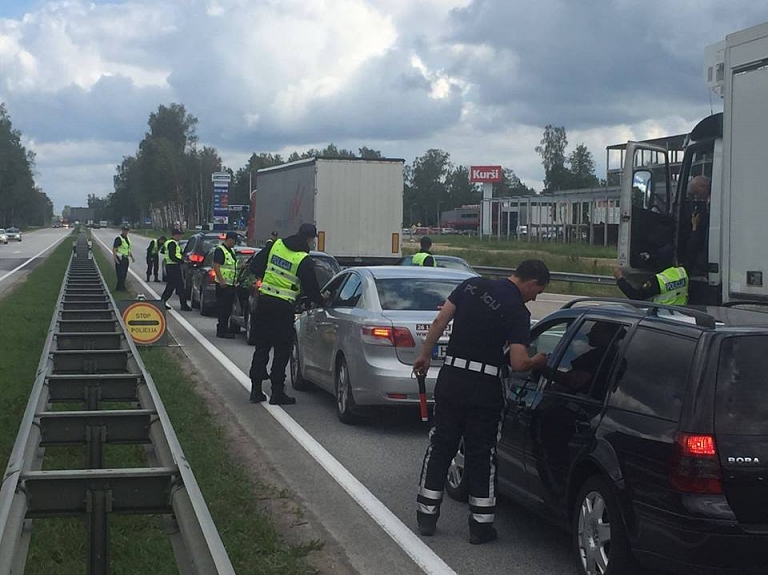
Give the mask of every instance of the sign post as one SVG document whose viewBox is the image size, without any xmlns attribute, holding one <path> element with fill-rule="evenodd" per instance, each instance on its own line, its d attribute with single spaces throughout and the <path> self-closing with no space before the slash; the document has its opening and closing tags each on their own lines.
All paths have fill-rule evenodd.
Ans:
<svg viewBox="0 0 768 575">
<path fill-rule="evenodd" d="M 481 236 L 490 236 L 492 232 L 492 223 L 491 204 L 493 184 L 502 182 L 502 166 L 470 166 L 470 182 L 483 184 L 482 188 L 483 192 L 481 208 Z"/>
<path fill-rule="evenodd" d="M 231 179 L 231 175 L 227 172 L 215 172 L 212 174 L 213 190 L 213 230 L 225 230 L 229 229 L 228 192 Z"/>
</svg>

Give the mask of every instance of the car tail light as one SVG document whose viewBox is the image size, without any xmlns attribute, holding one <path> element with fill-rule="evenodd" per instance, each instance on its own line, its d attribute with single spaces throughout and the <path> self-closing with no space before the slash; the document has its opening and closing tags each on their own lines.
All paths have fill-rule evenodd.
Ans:
<svg viewBox="0 0 768 575">
<path fill-rule="evenodd" d="M 258 295 L 259 289 L 262 284 L 262 280 L 261 279 L 257 279 L 252 285 L 252 294 L 254 295 Z"/>
<path fill-rule="evenodd" d="M 362 326 L 362 338 L 364 342 L 375 345 L 387 345 L 397 347 L 415 347 L 415 343 L 410 331 L 408 328 L 400 327 L 378 326 Z"/>
<path fill-rule="evenodd" d="M 211 281 L 215 282 L 216 278 L 216 275 L 215 270 L 209 270 L 208 273 L 208 275 Z"/>
<path fill-rule="evenodd" d="M 241 249 L 240 251 L 239 249 L 239 254 L 246 255 L 253 255 L 255 252 L 255 250 L 251 249 Z"/>
<path fill-rule="evenodd" d="M 721 471 L 716 449 L 715 438 L 711 435 L 705 435 L 681 433 L 677 436 L 672 463 L 670 478 L 671 486 L 678 491 L 689 493 L 708 494 L 722 494 Z"/>
<path fill-rule="evenodd" d="M 190 262 L 195 263 L 200 263 L 204 260 L 204 256 L 200 254 L 190 254 L 189 257 Z"/>
</svg>

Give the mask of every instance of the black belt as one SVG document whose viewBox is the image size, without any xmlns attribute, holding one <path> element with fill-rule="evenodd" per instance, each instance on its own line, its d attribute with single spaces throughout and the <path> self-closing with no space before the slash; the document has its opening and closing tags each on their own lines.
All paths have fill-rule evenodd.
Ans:
<svg viewBox="0 0 768 575">
<path fill-rule="evenodd" d="M 453 356 L 446 355 L 444 359 L 444 365 L 486 374 L 495 377 L 499 376 L 500 368 L 497 366 Z"/>
</svg>

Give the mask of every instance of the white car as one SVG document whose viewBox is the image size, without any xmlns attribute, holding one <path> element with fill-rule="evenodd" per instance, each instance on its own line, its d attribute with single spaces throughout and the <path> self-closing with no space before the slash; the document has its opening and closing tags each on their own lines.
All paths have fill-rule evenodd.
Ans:
<svg viewBox="0 0 768 575">
<path fill-rule="evenodd" d="M 22 232 L 17 228 L 8 228 L 6 232 L 7 238 L 8 240 L 12 240 L 20 242 L 22 241 Z"/>
<path fill-rule="evenodd" d="M 9 240 L 8 237 L 7 233 L 5 229 L 0 228 L 0 243 L 7 244 Z"/>
</svg>

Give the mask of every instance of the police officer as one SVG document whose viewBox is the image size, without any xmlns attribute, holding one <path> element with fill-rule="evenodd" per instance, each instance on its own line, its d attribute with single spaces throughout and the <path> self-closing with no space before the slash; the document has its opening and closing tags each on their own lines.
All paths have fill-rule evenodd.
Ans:
<svg viewBox="0 0 768 575">
<path fill-rule="evenodd" d="M 432 244 L 431 238 L 427 236 L 423 236 L 420 241 L 420 250 L 413 255 L 412 260 L 412 265 L 419 266 L 436 267 L 436 262 L 430 251 Z"/>
<path fill-rule="evenodd" d="M 624 278 L 621 268 L 616 268 L 613 275 L 617 280 L 617 286 L 629 299 L 650 301 L 656 303 L 671 305 L 687 305 L 689 300 L 689 278 L 685 267 L 673 265 L 673 248 L 668 243 L 653 254 L 646 254 L 645 258 L 654 268 L 658 270 L 656 274 L 643 283 L 639 289 L 635 288 Z"/>
<path fill-rule="evenodd" d="M 159 259 L 159 254 L 162 247 L 166 240 L 165 236 L 161 235 L 159 238 L 151 240 L 148 246 L 146 254 L 147 267 L 146 276 L 146 281 L 150 282 L 150 276 L 154 274 L 154 281 L 158 283 Z"/>
<path fill-rule="evenodd" d="M 272 231 L 270 235 L 270 238 L 266 241 L 265 246 L 266 249 L 269 249 L 279 237 L 279 233 L 276 231 Z"/>
<path fill-rule="evenodd" d="M 217 337 L 231 339 L 235 337 L 229 330 L 229 323 L 235 292 L 235 282 L 237 270 L 237 261 L 234 249 L 239 234 L 230 230 L 226 235 L 224 242 L 215 248 L 213 260 L 213 267 L 216 277 L 216 303 L 218 310 Z"/>
<path fill-rule="evenodd" d="M 300 226 L 297 234 L 284 239 L 276 239 L 270 248 L 263 249 L 251 260 L 250 271 L 258 278 L 262 278 L 257 306 L 252 319 L 257 327 L 255 349 L 250 370 L 251 388 L 250 401 L 254 403 L 264 401 L 266 397 L 261 389 L 261 382 L 266 378 L 270 349 L 274 349 L 270 375 L 272 393 L 269 403 L 273 405 L 293 405 L 296 400 L 285 393 L 284 388 L 286 366 L 288 362 L 293 338 L 293 326 L 296 300 L 301 292 L 312 303 L 320 304 L 322 300 L 312 261 L 308 256 L 312 240 L 318 236 L 314 225 L 307 223 Z"/>
<path fill-rule="evenodd" d="M 469 524 L 470 544 L 481 544 L 496 539 L 497 533 L 493 525 L 496 502 L 496 444 L 501 428 L 504 403 L 504 389 L 500 378 L 502 366 L 507 363 L 504 353 L 505 344 L 509 346 L 509 362 L 514 371 L 527 371 L 544 368 L 548 357 L 542 353 L 529 358 L 526 348 L 530 342 L 530 314 L 524 303 L 535 300 L 549 283 L 550 275 L 546 265 L 541 260 L 524 260 L 510 277 L 500 280 L 474 277 L 464 281 L 448 297 L 430 328 L 413 367 L 414 372 L 426 374 L 430 365 L 432 350 L 452 319 L 453 323 L 445 359 L 438 375 L 434 393 L 434 425 L 430 433 L 430 443 L 425 454 L 419 481 L 417 520 L 420 533 L 426 537 L 434 534 L 440 510 L 447 471 L 463 436 L 465 451 L 465 466 L 469 492 Z"/>
<path fill-rule="evenodd" d="M 125 285 L 129 264 L 129 260 L 136 261 L 131 250 L 131 243 L 128 237 L 129 226 L 126 224 L 121 227 L 121 234 L 115 238 L 113 245 L 113 254 L 117 279 L 116 291 L 125 291 L 126 287 Z"/>
<path fill-rule="evenodd" d="M 182 254 L 179 242 L 183 232 L 179 229 L 172 229 L 172 239 L 166 241 L 164 258 L 167 277 L 167 284 L 161 298 L 167 310 L 172 308 L 167 302 L 175 290 L 179 297 L 181 304 L 180 311 L 189 311 L 191 310 L 186 301 L 184 290 L 184 284 L 180 267 L 182 260 Z"/>
</svg>

